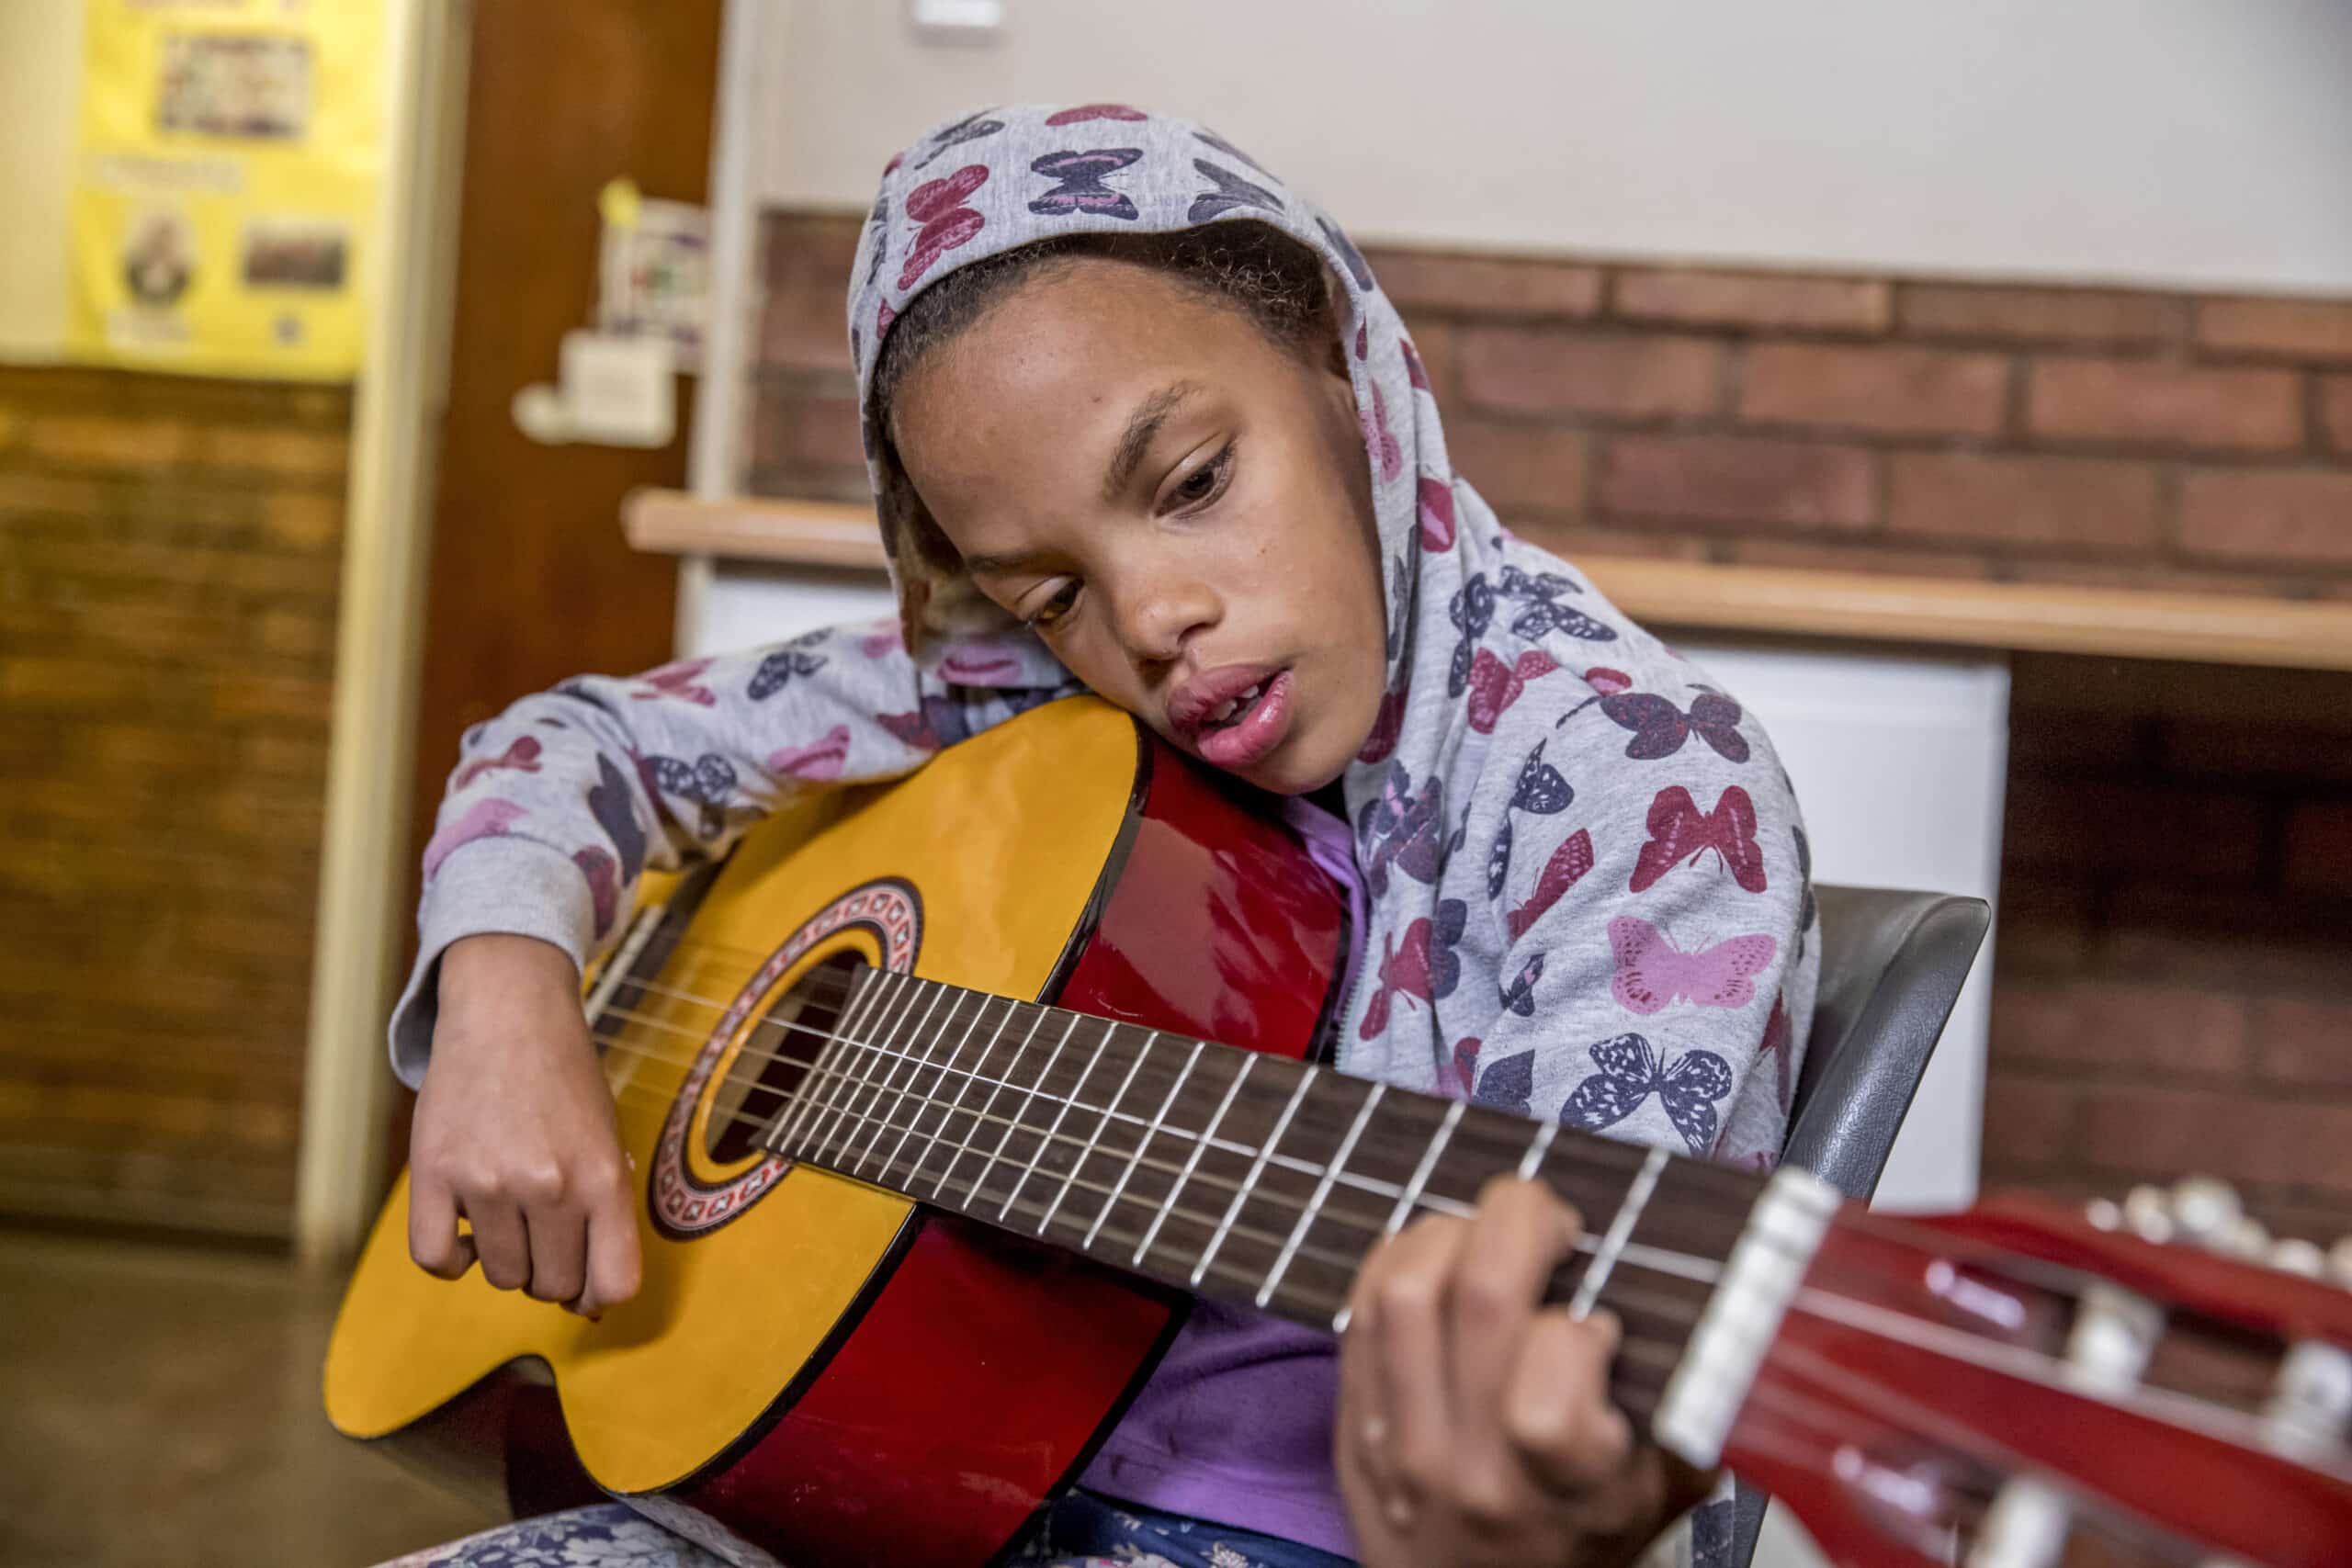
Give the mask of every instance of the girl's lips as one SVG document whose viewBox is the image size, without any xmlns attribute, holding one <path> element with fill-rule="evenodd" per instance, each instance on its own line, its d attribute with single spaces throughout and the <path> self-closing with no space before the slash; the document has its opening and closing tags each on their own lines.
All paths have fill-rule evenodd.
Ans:
<svg viewBox="0 0 2352 1568">
<path fill-rule="evenodd" d="M 1224 770 L 1238 771 L 1263 760 L 1288 737 L 1293 718 L 1291 673 L 1285 670 L 1272 677 L 1256 701 L 1229 726 L 1198 730 L 1195 742 L 1202 759 Z"/>
</svg>

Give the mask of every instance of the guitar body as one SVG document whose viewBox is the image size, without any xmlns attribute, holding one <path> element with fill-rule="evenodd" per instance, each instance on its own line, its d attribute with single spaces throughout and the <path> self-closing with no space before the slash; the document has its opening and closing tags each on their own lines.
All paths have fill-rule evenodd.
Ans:
<svg viewBox="0 0 2352 1568">
<path fill-rule="evenodd" d="M 509 1504 L 528 1512 L 570 1500 L 583 1475 L 695 1529 L 697 1516 L 795 1566 L 986 1562 L 1082 1467 L 1178 1325 L 1181 1298 L 1068 1252 L 1028 1244 L 856 1181 L 715 1139 L 730 1119 L 766 1120 L 783 1101 L 761 1097 L 755 1030 L 847 960 L 1299 1058 L 1313 1048 L 1345 958 L 1344 897 L 1286 830 L 1109 706 L 1084 697 L 1051 704 L 955 747 L 895 785 L 830 791 L 752 831 L 717 874 L 676 886 L 654 938 L 622 970 L 598 1017 L 624 1144 L 637 1172 L 644 1288 L 593 1324 L 469 1276 L 454 1284 L 429 1278 L 408 1258 L 405 1176 L 364 1249 L 328 1354 L 325 1404 L 338 1430 L 503 1479 Z"/>
</svg>

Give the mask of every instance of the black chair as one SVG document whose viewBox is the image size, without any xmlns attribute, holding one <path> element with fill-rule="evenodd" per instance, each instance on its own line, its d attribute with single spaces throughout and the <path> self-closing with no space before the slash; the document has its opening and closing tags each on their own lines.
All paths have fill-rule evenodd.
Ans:
<svg viewBox="0 0 2352 1568">
<path fill-rule="evenodd" d="M 1783 1160 L 1815 1172 L 1851 1198 L 1867 1200 L 1873 1194 L 1899 1128 L 1988 929 L 1990 907 L 1979 897 L 1817 885 L 1822 949 L 1819 988 L 1805 1055 L 1796 1086 Z M 1767 1501 L 1767 1495 L 1743 1482 L 1737 1485 L 1734 1562 L 1745 1568 L 1754 1552 Z"/>
</svg>

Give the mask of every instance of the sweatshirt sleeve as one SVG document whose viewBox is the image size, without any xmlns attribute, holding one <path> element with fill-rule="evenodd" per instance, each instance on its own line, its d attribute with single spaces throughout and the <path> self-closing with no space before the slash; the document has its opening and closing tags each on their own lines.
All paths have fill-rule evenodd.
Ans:
<svg viewBox="0 0 2352 1568">
<path fill-rule="evenodd" d="M 1500 957 L 1490 1027 L 1453 1047 L 1457 1088 L 1483 1101 L 1683 1155 L 1770 1167 L 1781 1144 L 1819 966 L 1808 850 L 1792 790 L 1759 726 L 1694 666 L 1680 664 L 1681 680 L 1645 682 L 1645 693 L 1617 691 L 1608 671 L 1567 711 L 1514 727 L 1490 764 L 1516 769 L 1509 797 L 1484 842 L 1489 897 L 1481 936 Z"/>
<path fill-rule="evenodd" d="M 808 788 L 885 780 L 911 772 L 937 751 L 1074 687 L 1035 647 L 971 645 L 953 650 L 936 672 L 917 668 L 892 622 L 821 630 L 747 653 L 677 662 L 632 678 L 584 676 L 524 699 L 467 733 L 423 861 L 419 955 L 389 1026 L 394 1072 L 412 1088 L 422 1082 L 436 1018 L 438 964 L 449 944 L 467 936 L 502 931 L 536 937 L 560 948 L 582 968 L 616 940 L 641 873 L 723 856 L 747 829 Z"/>
</svg>

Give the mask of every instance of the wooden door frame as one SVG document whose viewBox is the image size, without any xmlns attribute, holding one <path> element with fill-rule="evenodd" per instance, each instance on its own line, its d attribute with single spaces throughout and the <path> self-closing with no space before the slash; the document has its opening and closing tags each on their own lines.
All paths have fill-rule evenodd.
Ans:
<svg viewBox="0 0 2352 1568">
<path fill-rule="evenodd" d="M 370 307 L 368 361 L 355 405 L 336 669 L 294 1228 L 298 1255 L 313 1269 L 337 1270 L 356 1256 L 385 1185 L 381 1133 L 390 1091 L 383 1030 L 400 984 L 407 908 L 413 740 L 436 473 L 435 440 L 447 398 L 467 97 L 470 0 L 389 0 L 387 106 L 391 141 L 377 213 L 379 272 Z M 704 368 L 696 380 L 690 459 L 694 488 L 707 494 L 727 494 L 740 471 L 743 393 L 755 293 L 757 166 L 751 116 L 763 49 L 782 11 L 759 0 L 724 0 L 708 201 L 714 217 L 710 314 Z M 680 568 L 680 635 L 687 635 L 709 563 L 691 560 Z"/>
<path fill-rule="evenodd" d="M 367 357 L 355 399 L 338 615 L 335 673 L 294 1221 L 297 1253 L 310 1266 L 334 1269 L 356 1251 L 382 1180 L 377 1133 L 389 1088 L 382 1027 L 398 984 L 411 758 L 436 434 L 446 390 L 467 76 L 467 0 L 391 0 L 387 11 L 387 157 L 375 215 L 375 278 L 368 309 Z"/>
</svg>

